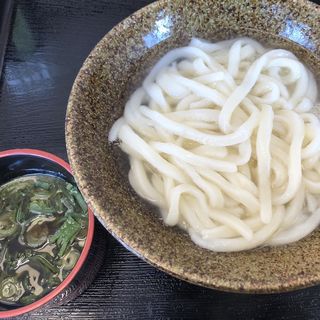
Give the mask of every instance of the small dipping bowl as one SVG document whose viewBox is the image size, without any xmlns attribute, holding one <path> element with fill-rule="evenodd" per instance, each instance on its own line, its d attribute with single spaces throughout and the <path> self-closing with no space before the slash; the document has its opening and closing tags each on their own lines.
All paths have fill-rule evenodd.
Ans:
<svg viewBox="0 0 320 320">
<path fill-rule="evenodd" d="M 94 215 L 88 207 L 88 231 L 84 247 L 76 264 L 68 276 L 53 290 L 38 300 L 28 305 L 22 307 L 0 306 L 0 318 L 4 318 L 18 316 L 44 306 L 49 307 L 63 304 L 71 300 L 81 293 L 90 283 L 96 273 L 97 269 L 102 263 L 102 256 L 98 255 L 99 262 L 94 261 L 95 267 L 92 269 L 93 262 L 87 263 L 90 259 L 89 255 L 92 245 L 95 227 Z M 60 158 L 52 154 L 43 151 L 28 149 L 15 149 L 0 152 L 0 186 L 13 179 L 29 174 L 49 174 L 61 178 L 70 183 L 76 186 L 69 164 Z M 85 287 L 82 283 L 80 290 L 77 279 L 81 272 Z M 90 269 L 90 273 L 86 272 L 84 269 Z M 90 254 L 91 257 L 96 254 Z"/>
</svg>

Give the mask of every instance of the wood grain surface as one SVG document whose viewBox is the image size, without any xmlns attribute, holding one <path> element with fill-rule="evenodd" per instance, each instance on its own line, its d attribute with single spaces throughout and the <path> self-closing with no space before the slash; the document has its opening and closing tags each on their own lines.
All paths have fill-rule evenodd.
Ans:
<svg viewBox="0 0 320 320">
<path fill-rule="evenodd" d="M 116 24 L 136 10 L 153 1 L 140 0 L 16 0 L 11 25 L 11 31 L 5 57 L 5 63 L 0 85 L 0 150 L 22 147 L 43 149 L 66 159 L 64 135 L 64 119 L 68 96 L 75 77 L 85 58 L 100 38 Z M 320 287 L 314 287 L 290 293 L 269 295 L 244 295 L 220 292 L 195 286 L 171 277 L 145 263 L 124 248 L 105 231 L 108 242 L 105 262 L 94 282 L 82 295 L 65 306 L 48 310 L 40 310 L 29 315 L 28 319 L 193 319 L 320 319 Z"/>
</svg>

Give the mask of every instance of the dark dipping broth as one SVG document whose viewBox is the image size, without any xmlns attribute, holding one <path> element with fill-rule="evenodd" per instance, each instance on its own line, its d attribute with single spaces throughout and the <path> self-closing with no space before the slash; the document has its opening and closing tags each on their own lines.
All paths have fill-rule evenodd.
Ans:
<svg viewBox="0 0 320 320">
<path fill-rule="evenodd" d="M 88 213 L 87 206 L 77 188 L 64 180 L 55 176 L 40 174 L 33 174 L 14 179 L 0 187 L 0 303 L 17 307 L 29 304 L 39 299 L 57 287 L 68 275 L 76 264 L 85 242 L 88 228 Z"/>
</svg>

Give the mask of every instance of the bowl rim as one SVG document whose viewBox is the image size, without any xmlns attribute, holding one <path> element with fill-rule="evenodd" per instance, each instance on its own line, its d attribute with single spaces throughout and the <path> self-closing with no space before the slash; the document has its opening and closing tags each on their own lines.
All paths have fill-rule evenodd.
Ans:
<svg viewBox="0 0 320 320">
<path fill-rule="evenodd" d="M 149 254 L 148 250 L 142 249 L 139 243 L 121 234 L 117 225 L 113 224 L 110 220 L 104 220 L 98 213 L 101 207 L 93 205 L 97 198 L 87 187 L 88 182 L 83 171 L 83 167 L 76 158 L 74 148 L 72 145 L 74 140 L 74 129 L 70 113 L 75 110 L 75 102 L 73 96 L 81 91 L 81 86 L 89 79 L 91 72 L 87 71 L 95 68 L 95 57 L 101 51 L 105 43 L 127 30 L 132 23 L 134 23 L 144 16 L 146 9 L 155 10 L 158 6 L 162 8 L 170 4 L 173 0 L 158 0 L 141 8 L 122 20 L 107 32 L 97 43 L 84 61 L 76 77 L 72 87 L 68 101 L 65 125 L 66 144 L 69 162 L 74 171 L 74 176 L 85 198 L 94 209 L 96 217 L 109 233 L 127 249 L 141 259 L 160 270 L 172 276 L 192 284 L 201 286 L 226 292 L 252 294 L 261 294 L 287 292 L 296 290 L 319 284 L 320 282 L 320 275 L 315 279 L 311 279 L 305 278 L 306 282 L 302 284 L 295 280 L 278 287 L 275 283 L 269 284 L 265 284 L 261 287 L 249 286 L 238 288 L 229 284 L 222 283 L 221 281 L 206 281 L 203 277 L 199 277 L 195 274 L 187 272 L 173 266 L 169 265 L 163 260 L 156 260 L 152 254 Z M 308 0 L 293 0 L 291 5 L 298 5 L 306 7 L 308 11 L 314 11 L 319 17 L 320 13 L 320 5 Z M 320 56 L 317 52 L 312 52 L 313 55 Z M 106 217 L 109 215 L 106 210 Z M 270 0 L 266 0 L 269 5 Z"/>
<path fill-rule="evenodd" d="M 0 318 L 15 317 L 34 310 L 39 308 L 47 303 L 52 300 L 68 286 L 73 280 L 83 265 L 89 253 L 90 248 L 92 243 L 94 232 L 94 215 L 91 209 L 88 206 L 88 231 L 86 241 L 79 258 L 76 264 L 68 276 L 54 289 L 40 299 L 28 305 L 14 309 L 6 311 L 0 311 Z M 11 150 L 0 151 L 0 158 L 9 157 L 15 155 L 29 155 L 42 158 L 53 161 L 58 164 L 65 169 L 72 175 L 72 171 L 70 165 L 65 161 L 57 156 L 51 153 L 45 151 L 34 149 L 9 149 Z"/>
</svg>

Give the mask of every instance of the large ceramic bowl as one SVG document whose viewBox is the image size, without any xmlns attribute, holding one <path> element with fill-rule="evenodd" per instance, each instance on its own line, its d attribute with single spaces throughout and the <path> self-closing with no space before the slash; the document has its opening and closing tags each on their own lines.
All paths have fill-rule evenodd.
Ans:
<svg viewBox="0 0 320 320">
<path fill-rule="evenodd" d="M 155 209 L 140 199 L 130 187 L 127 177 L 127 162 L 118 148 L 108 145 L 107 134 L 114 121 L 121 116 L 126 101 L 130 93 L 137 86 L 152 64 L 170 49 L 187 44 L 193 35 L 213 41 L 243 35 L 253 37 L 272 47 L 279 47 L 291 50 L 311 68 L 319 78 L 320 71 L 320 10 L 317 5 L 303 0 L 280 1 L 266 0 L 262 1 L 234 0 L 219 1 L 213 0 L 163 0 L 154 3 L 137 12 L 112 29 L 99 43 L 90 54 L 79 73 L 72 90 L 69 102 L 66 121 L 66 134 L 69 159 L 77 182 L 84 196 L 104 226 L 124 245 L 143 259 L 169 274 L 196 284 L 223 290 L 249 292 L 277 292 L 291 290 L 320 283 L 320 229 L 304 240 L 287 246 L 272 248 L 265 248 L 239 253 L 215 253 L 201 248 L 192 243 L 188 235 L 178 229 L 165 226 L 159 217 Z"/>
</svg>

